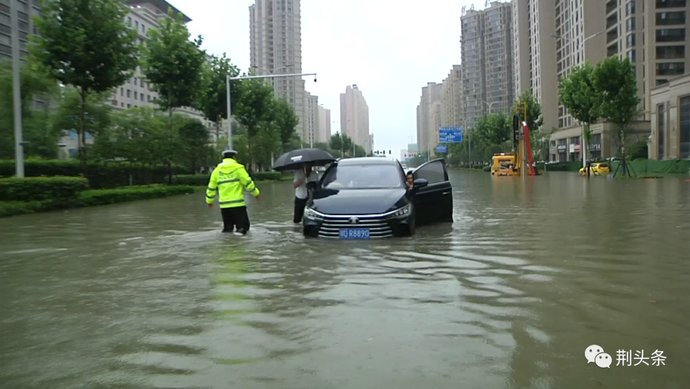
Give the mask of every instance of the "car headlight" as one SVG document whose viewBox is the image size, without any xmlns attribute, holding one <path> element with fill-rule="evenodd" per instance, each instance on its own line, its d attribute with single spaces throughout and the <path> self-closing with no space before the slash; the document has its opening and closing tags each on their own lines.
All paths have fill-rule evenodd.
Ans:
<svg viewBox="0 0 690 389">
<path fill-rule="evenodd" d="M 394 217 L 403 217 L 409 215 L 411 211 L 411 204 L 408 204 L 404 206 L 395 211 L 393 214 Z"/>
<path fill-rule="evenodd" d="M 304 212 L 304 216 L 311 219 L 320 219 L 321 217 L 322 216 L 315 211 L 310 208 L 306 207 Z"/>
</svg>

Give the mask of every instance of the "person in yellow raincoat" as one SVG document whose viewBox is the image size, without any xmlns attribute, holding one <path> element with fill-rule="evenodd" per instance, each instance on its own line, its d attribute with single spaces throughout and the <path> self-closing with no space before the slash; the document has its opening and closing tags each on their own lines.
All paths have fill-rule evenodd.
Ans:
<svg viewBox="0 0 690 389">
<path fill-rule="evenodd" d="M 222 154 L 223 158 L 222 162 L 216 166 L 211 174 L 208 186 L 206 192 L 206 202 L 209 208 L 212 208 L 217 194 L 218 201 L 224 225 L 223 232 L 231 232 L 235 231 L 242 234 L 246 234 L 250 227 L 250 222 L 248 217 L 244 195 L 245 190 L 258 200 L 260 196 L 260 192 L 242 164 L 239 163 L 234 159 L 237 153 L 235 150 L 225 150 Z"/>
</svg>

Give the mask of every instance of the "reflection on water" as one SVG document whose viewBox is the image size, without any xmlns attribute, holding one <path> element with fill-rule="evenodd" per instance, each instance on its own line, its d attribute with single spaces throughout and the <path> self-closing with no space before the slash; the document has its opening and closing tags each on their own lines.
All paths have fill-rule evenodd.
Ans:
<svg viewBox="0 0 690 389">
<path fill-rule="evenodd" d="M 419 228 L 416 237 L 363 242 L 304 239 L 298 226 L 291 225 L 292 191 L 289 183 L 262 183 L 262 202 L 250 202 L 251 231 L 245 238 L 221 233 L 220 211 L 204 207 L 203 194 L 0 219 L 0 382 L 2 387 L 267 387 L 271 388 L 456 387 L 687 387 L 690 343 L 687 333 L 690 311 L 688 275 L 690 184 L 681 179 L 631 180 L 583 179 L 572 173 L 551 173 L 533 178 L 492 178 L 486 173 L 452 172 L 455 223 Z M 616 366 L 616 350 L 664 350 L 666 366 Z M 584 351 L 589 344 L 600 344 L 615 360 L 609 370 L 585 363 Z"/>
</svg>

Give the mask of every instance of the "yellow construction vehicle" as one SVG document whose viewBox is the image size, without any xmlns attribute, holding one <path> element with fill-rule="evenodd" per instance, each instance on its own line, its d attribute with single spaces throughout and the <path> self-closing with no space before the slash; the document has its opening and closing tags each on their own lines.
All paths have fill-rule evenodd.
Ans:
<svg viewBox="0 0 690 389">
<path fill-rule="evenodd" d="M 500 153 L 495 153 L 492 159 L 491 174 L 495 176 L 521 176 L 524 167 L 526 167 L 525 175 L 536 175 L 535 167 L 530 144 L 530 131 L 525 121 L 520 122 L 518 114 L 513 117 L 513 141 L 516 152 Z"/>
</svg>

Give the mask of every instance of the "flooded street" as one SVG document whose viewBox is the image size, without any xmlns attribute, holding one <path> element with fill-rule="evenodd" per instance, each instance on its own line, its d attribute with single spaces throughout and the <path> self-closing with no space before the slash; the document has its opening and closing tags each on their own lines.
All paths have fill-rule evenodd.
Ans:
<svg viewBox="0 0 690 389">
<path fill-rule="evenodd" d="M 0 388 L 453 388 L 688 387 L 690 379 L 690 184 L 686 177 L 643 180 L 584 179 L 573 173 L 550 172 L 543 176 L 526 178 L 493 178 L 486 172 L 450 171 L 454 198 L 454 223 L 419 228 L 415 237 L 371 241 L 305 240 L 291 221 L 293 192 L 289 182 L 258 182 L 263 194 L 261 202 L 249 201 L 252 228 L 245 238 L 221 233 L 220 210 L 205 207 L 202 190 L 193 195 L 0 219 Z M 600 368 L 585 359 L 585 348 L 595 343 L 613 358 L 610 368 Z M 661 350 L 665 365 L 649 357 Z M 631 351 L 630 366 L 623 358 Z"/>
</svg>

